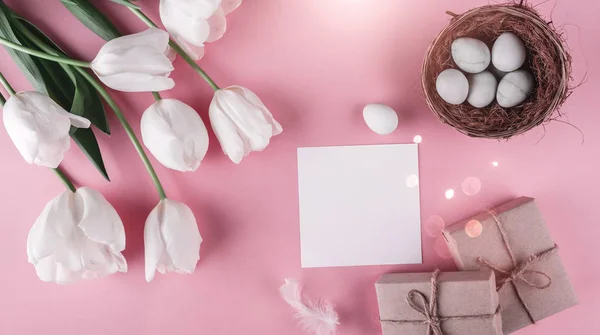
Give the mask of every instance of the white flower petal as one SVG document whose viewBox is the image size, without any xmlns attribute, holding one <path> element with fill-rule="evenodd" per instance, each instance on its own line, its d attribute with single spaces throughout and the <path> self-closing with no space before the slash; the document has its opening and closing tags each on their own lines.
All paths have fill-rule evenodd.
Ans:
<svg viewBox="0 0 600 335">
<path fill-rule="evenodd" d="M 103 56 L 106 54 L 117 54 L 120 52 L 136 47 L 145 47 L 147 46 L 152 48 L 160 53 L 164 53 L 168 49 L 169 34 L 163 30 L 153 27 L 151 27 L 141 32 L 122 36 L 111 40 L 104 44 L 98 53 L 98 56 Z"/>
<path fill-rule="evenodd" d="M 69 113 L 44 94 L 36 92 L 21 92 L 9 97 L 3 109 L 3 121 L 10 138 L 25 160 L 29 163 L 47 167 L 56 168 L 63 159 L 64 154 L 70 147 L 69 131 L 73 120 L 78 125 L 83 126 L 90 121 Z"/>
<path fill-rule="evenodd" d="M 172 88 L 175 84 L 168 77 L 174 68 L 168 56 L 169 50 L 169 34 L 157 28 L 150 28 L 143 32 L 114 39 L 105 44 L 91 63 L 91 67 L 101 81 L 106 85 L 114 89 L 127 92 L 160 91 Z"/>
<path fill-rule="evenodd" d="M 225 14 L 229 14 L 240 6 L 242 2 L 242 0 L 222 0 L 221 3 L 221 7 Z"/>
<path fill-rule="evenodd" d="M 165 199 L 164 215 L 163 219 L 161 232 L 165 243 L 167 252 L 177 271 L 184 273 L 191 273 L 195 270 L 196 264 L 200 257 L 200 247 L 202 240 L 198 228 L 196 220 L 192 211 L 186 204 L 169 199 Z"/>
<path fill-rule="evenodd" d="M 148 92 L 153 91 L 158 92 L 172 89 L 175 85 L 174 81 L 166 75 L 164 76 L 156 76 L 140 73 L 122 73 L 109 76 L 99 77 L 100 79 L 105 85 L 117 90 L 125 92 Z"/>
<path fill-rule="evenodd" d="M 72 214 L 68 211 L 72 200 L 72 192 L 65 191 L 53 199 L 46 205 L 42 212 L 36 220 L 29 233 L 27 244 L 27 249 L 29 262 L 34 263 L 53 254 L 62 245 L 64 240 L 69 238 L 77 227 Z"/>
<path fill-rule="evenodd" d="M 125 232 L 123 224 L 118 214 L 112 205 L 106 200 L 102 194 L 88 187 L 82 187 L 76 190 L 76 196 L 81 199 L 81 206 L 78 210 L 81 216 L 78 226 L 91 241 L 97 242 L 102 244 L 109 245 L 117 251 L 123 251 L 125 248 Z"/>
<path fill-rule="evenodd" d="M 151 105 L 144 113 L 141 120 L 141 133 L 145 145 L 154 156 L 166 167 L 183 172 L 194 171 L 198 168 L 208 149 L 208 133 L 202 120 L 196 111 L 185 103 L 175 99 L 163 99 Z"/>
<path fill-rule="evenodd" d="M 166 253 L 165 246 L 161 233 L 161 218 L 164 214 L 164 201 L 160 201 L 158 205 L 153 209 L 147 218 L 144 229 L 144 239 L 145 261 L 145 277 L 147 282 L 151 282 L 153 280 L 156 271 L 160 264 L 161 258 L 163 257 L 163 253 Z"/>
<path fill-rule="evenodd" d="M 263 114 L 263 116 L 272 126 L 272 135 L 274 136 L 282 133 L 283 130 L 281 125 L 275 120 L 270 112 L 264 104 L 256 94 L 248 89 L 244 87 L 240 86 L 231 86 L 226 88 L 242 96 L 246 99 L 258 109 L 260 109 Z"/>
<path fill-rule="evenodd" d="M 217 100 L 213 98 L 209 108 L 209 116 L 211 125 L 216 136 L 221 145 L 223 151 L 235 164 L 239 164 L 241 160 L 252 150 L 248 150 L 249 146 L 244 143 L 244 141 L 238 132 L 235 125 L 225 113 L 219 104 Z"/>
<path fill-rule="evenodd" d="M 226 89 L 215 92 L 215 98 L 226 114 L 236 126 L 238 133 L 249 142 L 253 151 L 260 151 L 267 147 L 273 132 L 271 124 L 264 117 L 263 112 L 244 97 L 231 90 Z"/>
<path fill-rule="evenodd" d="M 219 39 L 223 36 L 226 31 L 227 24 L 226 20 L 225 13 L 220 7 L 208 20 L 209 30 L 209 34 L 205 42 L 213 42 Z"/>
</svg>

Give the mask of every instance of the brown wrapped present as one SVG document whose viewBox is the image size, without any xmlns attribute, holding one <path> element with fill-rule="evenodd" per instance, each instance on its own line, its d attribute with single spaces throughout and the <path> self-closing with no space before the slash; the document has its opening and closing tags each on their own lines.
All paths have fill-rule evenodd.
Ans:
<svg viewBox="0 0 600 335">
<path fill-rule="evenodd" d="M 379 305 L 381 322 L 384 335 L 402 335 L 406 334 L 431 335 L 501 335 L 502 331 L 494 273 L 489 269 L 478 271 L 452 272 L 441 273 L 437 270 L 432 273 L 405 273 L 385 274 L 375 283 Z"/>
<path fill-rule="evenodd" d="M 577 304 L 576 296 L 557 252 L 557 247 L 552 239 L 533 199 L 522 197 L 445 229 L 443 233 L 458 268 L 462 270 L 475 270 L 482 267 L 492 268 L 496 273 L 504 332 L 508 334 Z"/>
</svg>

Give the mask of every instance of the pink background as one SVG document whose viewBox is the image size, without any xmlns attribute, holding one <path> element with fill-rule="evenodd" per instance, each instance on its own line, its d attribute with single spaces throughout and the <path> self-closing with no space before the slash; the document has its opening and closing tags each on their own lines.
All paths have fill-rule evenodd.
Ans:
<svg viewBox="0 0 600 335">
<path fill-rule="evenodd" d="M 566 31 L 573 57 L 575 82 L 588 78 L 564 105 L 565 121 L 581 128 L 586 140 L 570 125 L 556 121 L 507 142 L 470 139 L 439 123 L 422 100 L 419 87 L 421 59 L 430 41 L 447 22 L 446 10 L 460 12 L 488 2 L 480 0 L 248 0 L 228 18 L 228 31 L 223 39 L 209 46 L 201 64 L 220 85 L 240 84 L 249 87 L 261 97 L 284 127 L 284 133 L 273 140 L 266 152 L 252 154 L 237 167 L 223 155 L 212 133 L 208 154 L 197 173 L 181 173 L 164 168 L 152 159 L 170 197 L 187 202 L 196 214 L 204 240 L 199 265 L 194 275 L 160 275 L 149 285 L 143 279 L 143 225 L 146 216 L 158 200 L 150 180 L 113 114 L 109 115 L 113 136 L 98 136 L 112 183 L 105 182 L 74 144 L 63 165 L 77 183 L 99 189 L 117 209 L 126 227 L 129 273 L 64 287 L 39 281 L 26 256 L 27 232 L 46 202 L 64 189 L 49 170 L 25 164 L 3 129 L 0 133 L 1 184 L 0 265 L 0 334 L 300 334 L 287 306 L 276 291 L 286 276 L 301 279 L 310 295 L 333 300 L 341 317 L 340 335 L 380 334 L 374 284 L 380 274 L 395 271 L 428 271 L 437 267 L 453 269 L 452 261 L 445 258 L 444 246 L 423 232 L 424 265 L 309 269 L 300 269 L 296 152 L 298 146 L 410 143 L 414 135 L 421 134 L 420 157 L 422 219 L 425 226 L 430 217 L 437 214 L 448 224 L 490 206 L 521 195 L 536 196 L 582 304 L 545 320 L 517 334 L 600 334 L 600 325 L 596 320 L 600 306 L 600 250 L 598 221 L 600 130 L 600 115 L 597 102 L 600 71 L 599 1 L 549 1 L 538 8 Z M 56 0 L 6 0 L 8 4 L 47 31 L 61 46 L 82 59 L 91 59 L 103 42 L 74 19 Z M 179 98 L 196 108 L 207 123 L 207 110 L 212 90 L 179 59 L 174 74 L 177 87 L 163 96 Z M 399 130 L 385 137 L 372 133 L 362 121 L 361 108 L 368 102 L 387 103 L 399 112 Z M 153 100 L 151 94 L 114 94 L 137 133 L 140 114 Z M 124 8 L 105 1 L 95 1 L 126 32 L 139 32 L 144 26 Z M 4 51 L 0 50 L 0 68 L 19 91 L 31 88 Z M 482 180 L 481 193 L 469 197 L 460 190 L 462 181 L 471 175 Z M 150 16 L 158 20 L 157 0 L 139 1 Z M 456 189 L 456 196 L 448 201 L 443 194 L 448 187 Z"/>
</svg>

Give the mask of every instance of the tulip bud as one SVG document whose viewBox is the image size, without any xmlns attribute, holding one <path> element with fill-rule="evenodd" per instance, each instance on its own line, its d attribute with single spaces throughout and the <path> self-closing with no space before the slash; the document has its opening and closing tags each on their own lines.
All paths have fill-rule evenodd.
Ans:
<svg viewBox="0 0 600 335">
<path fill-rule="evenodd" d="M 191 57 L 197 60 L 203 57 L 204 51 L 204 43 L 215 41 L 222 37 L 226 29 L 226 22 L 225 15 L 239 6 L 242 0 L 199 0 L 195 1 L 183 0 L 160 0 L 159 10 L 162 23 L 175 40 L 184 50 Z"/>
<path fill-rule="evenodd" d="M 91 125 L 88 119 L 69 113 L 56 103 L 48 96 L 38 92 L 31 91 L 15 93 L 6 102 L 3 109 L 3 121 L 8 134 L 12 141 L 27 163 L 53 168 L 56 168 L 62 161 L 65 153 L 70 147 L 69 131 L 72 126 L 80 128 L 87 128 Z"/>
<path fill-rule="evenodd" d="M 227 88 L 216 91 L 209 108 L 210 122 L 223 151 L 234 163 L 239 164 L 243 157 L 254 151 L 263 151 L 269 143 L 271 137 L 282 133 L 282 128 L 258 97 L 248 89 L 240 86 L 232 86 Z"/>
<path fill-rule="evenodd" d="M 207 130 L 202 120 L 196 111 L 186 104 L 176 99 L 162 99 L 151 105 L 143 114 L 141 121 L 141 133 L 144 144 L 160 163 L 169 168 L 183 172 L 194 171 L 198 168 L 208 149 L 209 140 Z"/>
<path fill-rule="evenodd" d="M 180 202 L 169 199 L 163 199 L 150 213 L 146 221 L 144 231 L 145 265 L 146 278 L 147 282 L 152 281 L 157 271 L 163 274 L 173 272 L 189 274 L 194 272 L 196 264 L 200 257 L 200 246 L 202 241 L 194 215 L 188 206 Z"/>
<path fill-rule="evenodd" d="M 157 28 L 149 28 L 142 32 L 113 39 L 104 44 L 91 64 L 92 69 L 104 84 L 116 90 L 128 92 L 143 92 L 168 90 L 174 87 L 174 82 L 169 76 L 174 67 L 169 57 L 169 34 Z"/>
<path fill-rule="evenodd" d="M 34 265 L 38 276 L 43 281 L 64 284 L 75 282 L 82 279 L 89 279 L 100 278 L 118 272 L 127 272 L 126 260 L 121 253 L 125 248 L 125 234 L 122 222 L 116 211 L 100 193 L 90 188 L 82 187 L 75 192 L 65 191 L 48 203 L 30 230 L 27 242 L 28 261 Z"/>
</svg>

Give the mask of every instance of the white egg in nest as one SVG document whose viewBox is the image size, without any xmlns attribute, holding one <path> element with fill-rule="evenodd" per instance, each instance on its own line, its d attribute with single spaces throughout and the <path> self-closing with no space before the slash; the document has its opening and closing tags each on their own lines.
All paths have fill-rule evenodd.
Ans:
<svg viewBox="0 0 600 335">
<path fill-rule="evenodd" d="M 456 65 L 462 70 L 468 73 L 479 73 L 487 69 L 491 60 L 491 55 L 488 46 L 483 42 L 477 39 L 466 37 L 459 38 L 454 41 L 451 46 L 451 50 L 452 58 Z"/>
<path fill-rule="evenodd" d="M 496 98 L 499 105 L 505 108 L 509 108 L 514 107 L 524 102 L 529 97 L 533 90 L 534 86 L 534 78 L 532 74 L 524 70 L 518 70 L 505 75 L 498 85 Z"/>
<path fill-rule="evenodd" d="M 469 91 L 469 84 L 467 78 L 463 73 L 455 69 L 447 69 L 438 75 L 436 82 L 436 89 L 441 98 L 447 102 L 454 105 L 462 104 L 467 98 Z"/>
<path fill-rule="evenodd" d="M 512 72 L 522 67 L 526 59 L 526 47 L 522 40 L 516 35 L 510 32 L 505 32 L 498 37 L 494 43 L 492 49 L 492 62 L 495 68 L 504 72 Z"/>
<path fill-rule="evenodd" d="M 498 82 L 494 75 L 491 72 L 485 71 L 483 72 L 469 75 L 469 91 L 467 99 L 468 103 L 475 107 L 480 108 L 488 106 L 496 98 Z"/>
<path fill-rule="evenodd" d="M 396 129 L 398 125 L 398 116 L 396 112 L 390 107 L 383 104 L 373 103 L 365 106 L 363 110 L 363 117 L 365 122 L 370 129 L 377 134 L 384 135 L 392 133 Z"/>
</svg>

